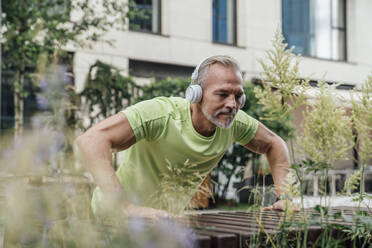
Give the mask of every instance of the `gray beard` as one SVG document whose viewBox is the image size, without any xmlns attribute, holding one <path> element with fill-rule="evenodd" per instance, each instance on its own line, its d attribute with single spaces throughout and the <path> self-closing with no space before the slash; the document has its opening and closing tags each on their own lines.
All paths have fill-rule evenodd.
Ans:
<svg viewBox="0 0 372 248">
<path fill-rule="evenodd" d="M 221 110 L 217 111 L 215 115 L 212 115 L 207 112 L 203 106 L 201 108 L 202 112 L 207 119 L 215 125 L 221 128 L 226 129 L 231 127 L 235 118 L 237 110 L 228 111 L 225 111 Z M 224 122 L 220 121 L 216 116 L 217 116 L 222 113 L 229 113 L 230 115 L 230 117 Z"/>
</svg>

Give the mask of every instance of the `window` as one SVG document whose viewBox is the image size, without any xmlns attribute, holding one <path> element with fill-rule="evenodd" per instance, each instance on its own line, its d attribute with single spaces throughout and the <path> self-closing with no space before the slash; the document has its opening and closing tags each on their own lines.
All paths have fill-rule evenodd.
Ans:
<svg viewBox="0 0 372 248">
<path fill-rule="evenodd" d="M 130 30 L 141 31 L 156 33 L 160 33 L 160 4 L 161 0 L 130 0 L 129 10 L 129 26 Z"/>
<path fill-rule="evenodd" d="M 336 60 L 346 60 L 346 0 L 282 0 L 283 34 L 289 47 L 295 46 L 295 53 L 321 58 Z"/>
<path fill-rule="evenodd" d="M 213 0 L 213 40 L 214 42 L 230 44 L 235 45 L 236 43 L 236 0 Z"/>
</svg>

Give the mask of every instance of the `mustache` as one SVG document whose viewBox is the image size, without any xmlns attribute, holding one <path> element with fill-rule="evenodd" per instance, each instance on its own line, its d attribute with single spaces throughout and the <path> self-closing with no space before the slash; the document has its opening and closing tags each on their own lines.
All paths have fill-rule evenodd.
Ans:
<svg viewBox="0 0 372 248">
<path fill-rule="evenodd" d="M 235 115 L 237 112 L 237 110 L 235 109 L 229 109 L 225 110 L 224 109 L 217 111 L 216 115 L 223 114 Z"/>
</svg>

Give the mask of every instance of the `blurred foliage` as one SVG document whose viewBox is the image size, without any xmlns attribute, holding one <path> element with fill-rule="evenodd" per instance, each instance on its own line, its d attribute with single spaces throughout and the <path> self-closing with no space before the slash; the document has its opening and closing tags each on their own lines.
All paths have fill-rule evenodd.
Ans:
<svg viewBox="0 0 372 248">
<path fill-rule="evenodd" d="M 368 160 L 372 158 L 372 152 L 371 154 L 372 146 L 372 75 L 369 75 L 366 81 L 362 84 L 360 94 L 354 94 L 352 102 L 352 119 L 357 133 L 357 137 L 358 153 L 360 158 L 363 165 L 367 164 Z"/>
<path fill-rule="evenodd" d="M 82 129 L 87 129 L 99 121 L 104 119 L 121 111 L 127 107 L 138 102 L 154 98 L 160 96 L 183 96 L 186 89 L 189 83 L 186 79 L 169 78 L 160 80 L 153 79 L 151 84 L 147 85 L 140 85 L 135 82 L 133 78 L 123 75 L 121 71 L 113 66 L 99 61 L 98 61 L 89 69 L 88 79 L 84 90 L 79 94 L 82 98 L 82 111 L 85 116 L 89 116 L 89 123 L 83 125 Z"/>
<path fill-rule="evenodd" d="M 304 153 L 314 161 L 316 166 L 318 164 L 329 165 L 322 169 L 329 169 L 335 165 L 335 163 L 346 158 L 348 150 L 353 147 L 353 136 L 352 131 L 351 118 L 346 115 L 346 110 L 337 99 L 337 98 L 334 94 L 334 87 L 328 85 L 324 83 L 319 83 L 319 91 L 313 102 L 309 102 L 304 115 L 303 135 L 299 139 L 299 143 Z"/>
<path fill-rule="evenodd" d="M 3 235 L 0 243 L 1 247 L 20 247 L 41 248 L 58 247 L 62 248 L 77 247 L 171 247 L 195 247 L 191 230 L 172 219 L 148 220 L 140 217 L 126 216 L 120 211 L 111 211 L 119 206 L 109 205 L 108 215 L 95 219 L 90 210 L 90 185 L 84 178 L 72 177 L 51 177 L 39 175 L 32 177 L 13 177 L 9 176 L 0 180 L 0 229 Z M 22 157 L 23 153 L 33 147 L 45 146 L 43 139 L 51 136 L 47 133 L 35 133 L 31 136 L 23 135 L 25 143 L 18 144 L 17 153 Z M 29 163 L 25 160 L 21 165 L 23 169 L 28 167 Z M 34 140 L 39 134 L 40 139 Z M 14 172 L 18 168 L 12 168 Z"/>
<path fill-rule="evenodd" d="M 264 59 L 258 60 L 263 69 L 262 78 L 262 88 L 255 88 L 254 91 L 260 105 L 262 106 L 263 112 L 260 117 L 261 120 L 268 120 L 275 121 L 270 125 L 280 124 L 271 128 L 275 131 L 285 140 L 289 138 L 291 161 L 292 163 L 296 163 L 294 150 L 293 139 L 296 135 L 296 130 L 292 121 L 293 117 L 293 113 L 296 109 L 305 104 L 306 100 L 306 92 L 309 88 L 309 79 L 302 80 L 299 71 L 300 56 L 294 55 L 293 48 L 288 48 L 283 36 L 280 28 L 277 28 L 272 43 L 272 48 L 266 51 L 266 55 Z M 300 188 L 303 189 L 303 171 L 296 164 L 292 167 L 300 183 Z M 286 137 L 283 137 L 281 129 L 286 132 Z M 284 128 L 280 125 L 285 122 Z"/>
<path fill-rule="evenodd" d="M 161 174 L 160 186 L 160 190 L 149 196 L 153 205 L 157 209 L 163 209 L 172 214 L 182 214 L 185 209 L 184 202 L 189 201 L 187 208 L 190 209 L 194 209 L 198 207 L 198 202 L 190 201 L 191 197 L 197 193 L 202 195 L 207 198 L 209 197 L 213 197 L 211 189 L 206 186 L 204 187 L 200 187 L 200 182 L 207 176 L 192 168 L 198 165 L 196 164 L 192 164 L 187 160 L 182 167 L 174 167 L 171 162 L 167 160 L 167 172 Z"/>
<path fill-rule="evenodd" d="M 137 102 L 154 98 L 154 97 L 163 96 L 175 96 L 184 97 L 184 93 L 189 84 L 189 80 L 187 79 L 171 78 L 165 78 L 167 79 L 155 80 L 150 84 L 148 85 L 141 86 L 142 94 L 137 98 Z"/>
<path fill-rule="evenodd" d="M 14 93 L 15 103 L 15 135 L 18 136 L 22 134 L 23 130 L 23 100 L 26 96 L 25 85 L 25 71 L 31 71 L 38 74 L 38 67 L 41 61 L 46 57 L 48 61 L 52 61 L 57 57 L 62 57 L 66 56 L 67 52 L 61 49 L 67 45 L 77 47 L 90 45 L 99 39 L 104 40 L 102 35 L 111 28 L 120 28 L 124 27 L 126 14 L 123 10 L 126 4 L 113 0 L 92 1 L 86 0 L 29 0 L 25 1 L 21 0 L 3 0 L 1 4 L 2 6 L 2 19 L 1 23 L 2 35 L 2 56 L 3 58 L 2 69 L 12 70 L 16 73 L 12 84 Z"/>
<path fill-rule="evenodd" d="M 368 248 L 369 247 L 371 247 L 372 239 L 372 216 L 371 212 L 363 211 L 357 211 L 353 217 L 356 223 L 355 225 L 343 226 L 340 228 L 343 232 L 347 234 L 349 238 L 353 241 L 353 247 L 365 247 L 369 244 Z"/>
<path fill-rule="evenodd" d="M 287 44 L 283 42 L 284 38 L 281 33 L 281 29 L 277 28 L 272 44 L 272 49 L 267 50 L 265 60 L 261 59 L 259 62 L 263 69 L 262 88 L 256 88 L 255 93 L 260 103 L 263 107 L 264 113 L 261 117 L 261 119 L 275 120 L 276 119 L 285 119 L 290 118 L 294 110 L 305 103 L 306 97 L 305 93 L 309 86 L 309 79 L 302 80 L 299 71 L 299 59 L 301 58 L 293 53 L 293 47 L 287 50 Z"/>
<path fill-rule="evenodd" d="M 83 126 L 85 128 L 89 128 L 99 121 L 104 119 L 122 110 L 137 100 L 139 87 L 135 83 L 132 78 L 123 76 L 119 70 L 109 65 L 99 61 L 98 61 L 93 65 L 91 66 L 89 70 L 87 83 L 83 91 L 79 94 L 82 98 L 82 103 L 84 116 L 89 116 L 89 123 Z"/>
<path fill-rule="evenodd" d="M 42 69 L 40 69 L 39 86 L 36 95 L 37 105 L 39 111 L 34 114 L 31 120 L 33 130 L 42 130 L 44 129 L 53 131 L 57 133 L 61 136 L 61 141 L 62 145 L 61 154 L 53 161 L 58 161 L 54 169 L 58 172 L 65 171 L 71 173 L 77 172 L 74 163 L 73 143 L 75 138 L 75 131 L 79 122 L 77 118 L 78 107 L 80 103 L 80 100 L 74 89 L 72 75 L 68 70 L 68 66 L 54 63 L 51 65 L 44 64 Z M 38 68 L 42 68 L 40 64 Z"/>
<path fill-rule="evenodd" d="M 354 188 L 351 188 L 352 190 L 356 188 L 358 184 L 360 185 L 359 190 L 359 194 L 354 195 L 354 200 L 358 201 L 360 207 L 360 204 L 365 198 L 372 199 L 372 196 L 365 193 L 365 184 L 364 179 L 365 177 L 364 172 L 368 162 L 372 157 L 372 152 L 371 154 L 372 146 L 372 75 L 369 75 L 366 81 L 362 84 L 361 88 L 361 92 L 353 92 L 352 97 L 352 121 L 354 125 L 356 132 L 356 145 L 358 153 L 360 160 L 360 167 L 359 171 L 355 172 L 354 177 L 350 177 L 355 179 L 350 182 L 346 182 L 352 185 L 354 181 Z M 347 186 L 345 182 L 345 188 Z"/>
</svg>

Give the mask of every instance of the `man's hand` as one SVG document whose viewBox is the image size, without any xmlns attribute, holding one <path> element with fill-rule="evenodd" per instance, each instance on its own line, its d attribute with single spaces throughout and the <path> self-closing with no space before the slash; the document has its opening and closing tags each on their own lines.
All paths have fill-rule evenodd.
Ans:
<svg viewBox="0 0 372 248">
<path fill-rule="evenodd" d="M 295 211 L 299 211 L 299 208 L 297 204 L 289 200 L 277 200 L 273 205 L 269 206 L 263 208 L 264 211 L 271 210 L 278 210 L 285 211 L 286 209 L 291 208 Z"/>
<path fill-rule="evenodd" d="M 126 215 L 136 217 L 141 217 L 154 219 L 165 218 L 169 218 L 173 216 L 169 213 L 163 210 L 160 210 L 148 207 L 144 207 L 131 204 L 129 204 L 124 208 L 123 213 Z"/>
</svg>

